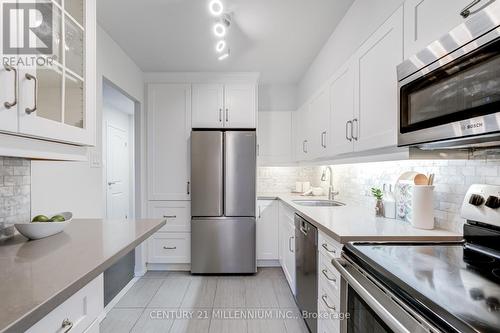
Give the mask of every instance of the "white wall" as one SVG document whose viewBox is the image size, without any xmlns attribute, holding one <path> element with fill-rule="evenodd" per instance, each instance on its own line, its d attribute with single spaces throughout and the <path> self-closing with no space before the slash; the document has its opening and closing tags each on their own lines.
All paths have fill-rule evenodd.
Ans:
<svg viewBox="0 0 500 333">
<path fill-rule="evenodd" d="M 298 98 L 297 102 L 299 107 L 329 78 L 338 70 L 372 33 L 398 8 L 399 8 L 405 0 L 356 0 L 353 4 L 321 50 L 300 81 L 298 87 Z"/>
<path fill-rule="evenodd" d="M 297 102 L 297 88 L 298 88 L 296 84 L 277 84 L 273 85 L 259 85 L 258 90 L 258 111 L 289 111 L 298 109 Z"/>
<path fill-rule="evenodd" d="M 104 216 L 105 195 L 104 188 L 104 178 L 102 162 L 91 167 L 90 162 L 62 162 L 32 161 L 32 209 L 33 213 L 41 212 L 72 211 L 77 218 L 99 218 Z M 106 78 L 143 106 L 144 96 L 144 81 L 142 71 L 111 38 L 103 29 L 98 26 L 97 33 L 97 103 L 96 148 L 91 148 L 91 154 L 100 162 L 102 153 L 102 79 Z M 144 162 L 144 150 L 139 147 L 136 151 Z M 139 119 L 140 124 L 145 123 Z"/>
</svg>

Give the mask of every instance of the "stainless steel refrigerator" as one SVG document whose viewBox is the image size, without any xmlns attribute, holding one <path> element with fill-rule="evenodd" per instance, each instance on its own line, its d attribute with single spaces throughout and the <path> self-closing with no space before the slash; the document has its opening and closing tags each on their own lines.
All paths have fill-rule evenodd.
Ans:
<svg viewBox="0 0 500 333">
<path fill-rule="evenodd" d="M 237 131 L 193 130 L 191 137 L 191 232 L 191 272 L 197 274 L 246 273 L 256 273 L 256 225 L 255 221 L 256 201 L 256 136 L 254 131 Z"/>
</svg>

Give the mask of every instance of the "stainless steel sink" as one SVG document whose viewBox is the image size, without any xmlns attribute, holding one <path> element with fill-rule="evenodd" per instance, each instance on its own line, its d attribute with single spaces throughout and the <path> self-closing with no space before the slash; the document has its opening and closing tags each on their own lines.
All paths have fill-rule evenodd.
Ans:
<svg viewBox="0 0 500 333">
<path fill-rule="evenodd" d="M 325 207 L 331 206 L 329 207 L 340 206 L 344 206 L 345 204 L 336 201 L 326 200 L 308 200 L 303 199 L 299 200 L 291 200 L 295 203 L 302 206 L 314 206 Z"/>
</svg>

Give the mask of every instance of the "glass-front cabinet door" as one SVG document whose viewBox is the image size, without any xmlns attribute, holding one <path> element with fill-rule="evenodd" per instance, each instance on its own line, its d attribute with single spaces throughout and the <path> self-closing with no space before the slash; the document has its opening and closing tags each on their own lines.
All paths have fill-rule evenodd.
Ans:
<svg viewBox="0 0 500 333">
<path fill-rule="evenodd" d="M 52 32 L 52 54 L 43 56 L 42 51 L 37 51 L 36 64 L 30 64 L 19 69 L 19 82 L 20 104 L 18 109 L 19 119 L 19 132 L 22 134 L 46 139 L 83 145 L 93 145 L 95 134 L 95 0 L 61 0 L 45 1 L 39 0 L 36 13 L 41 13 L 45 17 L 51 18 L 52 29 L 46 29 Z M 45 46 L 45 42 L 50 39 L 44 39 L 37 35 L 35 38 L 37 45 Z"/>
</svg>

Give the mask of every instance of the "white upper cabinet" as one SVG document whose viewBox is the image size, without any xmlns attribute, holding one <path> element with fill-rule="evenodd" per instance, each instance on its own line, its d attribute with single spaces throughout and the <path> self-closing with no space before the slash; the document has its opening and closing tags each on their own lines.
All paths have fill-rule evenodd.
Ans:
<svg viewBox="0 0 500 333">
<path fill-rule="evenodd" d="M 17 69 L 7 65 L 0 67 L 0 131 L 10 132 L 14 133 L 18 131 L 18 113 L 17 78 Z"/>
<path fill-rule="evenodd" d="M 355 71 L 355 93 L 354 104 L 355 116 L 353 120 L 353 136 L 355 150 L 360 151 L 397 145 L 398 82 L 396 68 L 403 60 L 403 11 L 401 7 L 363 44 L 353 58 L 356 62 Z"/>
<path fill-rule="evenodd" d="M 18 117 L 18 132 L 24 135 L 56 141 L 72 143 L 82 145 L 93 145 L 95 138 L 95 88 L 96 78 L 95 69 L 96 65 L 95 56 L 95 0 L 66 1 L 65 9 L 57 2 L 47 3 L 42 11 L 46 9 L 52 11 L 54 44 L 54 60 L 52 65 L 26 67 L 18 69 L 18 84 L 19 94 Z"/>
<path fill-rule="evenodd" d="M 292 137 L 291 133 L 292 127 L 292 112 L 286 111 L 265 111 L 259 112 L 258 119 L 258 130 L 257 134 L 258 148 L 258 160 L 259 164 L 277 164 L 290 162 L 292 159 Z"/>
<path fill-rule="evenodd" d="M 225 86 L 225 104 L 224 127 L 229 128 L 256 128 L 256 87 L 252 84 L 229 84 Z"/>
<path fill-rule="evenodd" d="M 222 128 L 224 123 L 223 117 L 224 109 L 224 84 L 192 84 L 192 128 Z"/>
<path fill-rule="evenodd" d="M 190 200 L 190 148 L 191 114 L 191 84 L 149 84 L 147 88 L 147 100 L 148 104 L 147 113 L 148 125 L 147 129 L 148 139 L 148 200 Z"/>
<path fill-rule="evenodd" d="M 471 8 L 471 15 L 466 19 L 460 15 L 461 11 L 474 1 L 471 0 L 406 0 L 404 4 L 405 40 L 404 53 L 405 59 L 417 53 L 434 41 L 438 39 L 463 22 L 474 15 L 475 11 L 492 2 L 487 0 L 482 0 L 475 6 Z"/>
<path fill-rule="evenodd" d="M 313 98 L 309 105 L 309 113 L 310 123 L 308 129 L 310 131 L 308 137 L 309 138 L 307 147 L 309 158 L 313 159 L 327 155 L 330 118 L 330 97 L 328 87 L 325 87 Z"/>
<path fill-rule="evenodd" d="M 298 161 L 304 161 L 309 159 L 310 137 L 310 125 L 311 121 L 309 113 L 309 104 L 305 104 L 305 105 L 295 112 L 292 118 L 292 132 L 295 139 L 293 141 L 294 159 Z"/>
<path fill-rule="evenodd" d="M 349 62 L 339 70 L 334 76 L 329 88 L 330 88 L 330 135 L 328 136 L 329 142 L 328 153 L 333 156 L 341 154 L 353 152 L 354 146 L 352 136 L 352 122 L 354 115 L 354 75 L 352 62 Z"/>
<path fill-rule="evenodd" d="M 192 111 L 192 128 L 256 128 L 256 84 L 193 84 Z"/>
</svg>

